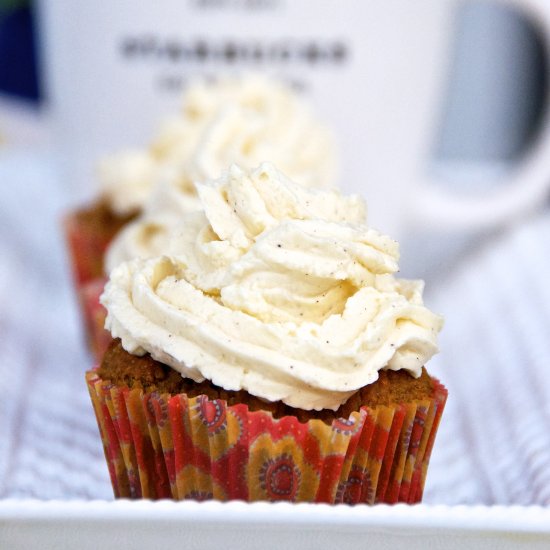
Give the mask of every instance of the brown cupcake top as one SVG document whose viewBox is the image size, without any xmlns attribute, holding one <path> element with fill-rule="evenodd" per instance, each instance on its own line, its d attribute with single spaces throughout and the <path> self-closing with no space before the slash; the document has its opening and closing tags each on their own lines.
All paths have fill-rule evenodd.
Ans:
<svg viewBox="0 0 550 550">
<path fill-rule="evenodd" d="M 112 210 L 106 202 L 102 201 L 97 201 L 90 206 L 79 209 L 76 214 L 78 220 L 82 225 L 86 225 L 91 229 L 111 235 L 115 234 L 125 225 L 137 216 L 138 211 L 125 215 L 119 215 Z"/>
<path fill-rule="evenodd" d="M 358 410 L 363 406 L 373 407 L 424 400 L 431 397 L 433 393 L 433 382 L 424 367 L 420 378 L 414 378 L 405 371 L 380 371 L 378 380 L 355 393 L 350 399 L 337 410 L 307 411 L 290 407 L 281 402 L 270 403 L 259 399 L 243 391 L 228 391 L 218 387 L 208 381 L 198 383 L 186 378 L 170 367 L 153 359 L 149 354 L 142 356 L 132 355 L 124 350 L 119 339 L 113 341 L 103 358 L 97 373 L 101 379 L 119 386 L 126 386 L 131 389 L 140 388 L 147 392 L 155 392 L 173 395 L 184 393 L 189 397 L 195 397 L 199 395 L 206 395 L 211 399 L 221 399 L 232 405 L 243 403 L 251 410 L 266 410 L 272 412 L 274 417 L 293 416 L 304 422 L 316 418 L 329 423 L 336 418 L 348 418 L 351 413 Z"/>
</svg>

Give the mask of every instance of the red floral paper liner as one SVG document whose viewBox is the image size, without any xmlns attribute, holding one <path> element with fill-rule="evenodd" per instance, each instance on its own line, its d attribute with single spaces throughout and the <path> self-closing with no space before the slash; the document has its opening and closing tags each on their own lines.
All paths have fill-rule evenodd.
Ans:
<svg viewBox="0 0 550 550">
<path fill-rule="evenodd" d="M 71 260 L 73 273 L 77 288 L 86 283 L 103 275 L 103 258 L 112 237 L 104 232 L 95 230 L 79 220 L 78 212 L 72 212 L 65 217 L 63 223 L 66 240 Z"/>
<path fill-rule="evenodd" d="M 72 266 L 73 275 L 85 332 L 86 343 L 96 360 L 100 359 L 112 339 L 104 327 L 106 313 L 99 302 L 99 297 L 102 292 L 106 280 L 103 273 L 103 261 L 106 250 L 112 239 L 113 235 L 90 226 L 80 220 L 78 210 L 68 214 L 64 219 L 64 227 L 66 239 Z"/>
<path fill-rule="evenodd" d="M 172 396 L 115 386 L 100 379 L 95 371 L 88 371 L 86 379 L 97 418 L 115 496 L 129 498 L 218 500 L 275 501 L 342 503 L 415 503 L 421 500 L 429 460 L 437 429 L 447 396 L 447 390 L 435 379 L 432 398 L 391 406 L 363 407 L 348 418 L 335 419 L 330 426 L 318 419 L 302 423 L 292 416 L 275 419 L 266 411 L 249 411 L 245 403 L 229 406 L 225 401 L 201 395 L 189 399 L 184 393 Z"/>
<path fill-rule="evenodd" d="M 106 310 L 99 300 L 108 278 L 100 277 L 89 282 L 81 286 L 79 296 L 86 335 L 86 339 L 89 348 L 98 362 L 100 361 L 112 340 L 112 336 L 105 328 Z"/>
</svg>

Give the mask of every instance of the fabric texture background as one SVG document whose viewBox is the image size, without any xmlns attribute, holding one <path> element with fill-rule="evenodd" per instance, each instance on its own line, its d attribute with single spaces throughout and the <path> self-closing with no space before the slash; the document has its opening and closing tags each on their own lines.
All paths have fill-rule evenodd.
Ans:
<svg viewBox="0 0 550 550">
<path fill-rule="evenodd" d="M 448 387 L 449 397 L 437 437 L 428 474 L 424 502 L 452 504 L 550 504 L 550 393 L 548 344 L 550 320 L 550 214 L 545 214 L 486 242 L 446 278 L 428 286 L 426 303 L 447 319 L 440 340 L 441 353 L 430 362 L 429 370 Z M 0 320 L 0 498 L 23 497 L 73 499 L 113 499 L 112 492 L 96 422 L 83 375 L 93 362 L 85 352 L 61 229 L 61 216 L 69 204 L 49 159 L 10 154 L 0 153 L 0 180 L 6 182 L 0 208 L 0 251 L 3 266 L 0 272 L 0 300 L 3 310 Z"/>
</svg>

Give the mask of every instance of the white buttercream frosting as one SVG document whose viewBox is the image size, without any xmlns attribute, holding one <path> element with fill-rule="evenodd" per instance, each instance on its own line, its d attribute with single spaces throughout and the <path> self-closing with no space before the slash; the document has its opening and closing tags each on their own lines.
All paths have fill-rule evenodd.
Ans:
<svg viewBox="0 0 550 550">
<path fill-rule="evenodd" d="M 196 208 L 198 204 L 193 183 L 218 177 L 222 170 L 234 162 L 245 168 L 253 168 L 263 161 L 273 162 L 295 181 L 306 186 L 326 187 L 334 184 L 336 168 L 334 140 L 328 129 L 315 118 L 308 106 L 290 88 L 275 80 L 262 75 L 249 75 L 243 77 L 223 78 L 213 82 L 200 81 L 192 85 L 185 94 L 182 112 L 163 123 L 155 140 L 146 149 L 119 153 L 106 158 L 100 164 L 99 175 L 101 186 L 101 195 L 116 213 L 123 215 L 145 207 L 152 191 L 159 182 L 164 184 L 163 190 L 184 195 L 186 207 Z"/>
<path fill-rule="evenodd" d="M 355 196 L 345 197 L 334 191 L 307 190 L 289 180 L 268 163 L 255 170 L 246 171 L 234 166 L 216 182 L 198 185 L 198 194 L 204 210 L 186 214 L 162 256 L 123 263 L 114 270 L 101 300 L 108 310 L 106 326 L 131 354 L 149 353 L 194 381 L 208 380 L 230 391 L 243 389 L 260 398 L 308 410 L 338 407 L 360 388 L 377 380 L 379 369 L 404 369 L 419 377 L 423 365 L 437 350 L 437 336 L 443 321 L 422 304 L 422 282 L 397 279 L 398 243 L 366 226 L 364 203 Z"/>
<path fill-rule="evenodd" d="M 144 203 L 150 194 L 151 182 L 156 176 L 158 165 L 157 160 L 148 151 L 134 150 L 124 150 L 102 160 L 99 164 L 99 179 L 101 183 L 101 196 L 114 212 L 122 216 L 140 211 Z"/>
<path fill-rule="evenodd" d="M 188 212 L 200 209 L 200 203 L 195 191 L 193 195 L 181 190 L 169 180 L 164 180 L 158 183 L 147 200 L 146 211 L 139 216 L 133 221 L 125 225 L 108 247 L 104 258 L 105 272 L 109 273 L 122 262 L 135 258 L 147 258 L 160 255 L 166 251 L 170 237 L 184 215 Z"/>
</svg>

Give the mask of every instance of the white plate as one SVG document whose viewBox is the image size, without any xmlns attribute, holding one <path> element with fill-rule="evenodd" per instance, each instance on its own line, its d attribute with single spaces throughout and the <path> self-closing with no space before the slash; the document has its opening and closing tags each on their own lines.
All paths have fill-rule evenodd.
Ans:
<svg viewBox="0 0 550 550">
<path fill-rule="evenodd" d="M 136 550 L 148 548 L 228 548 L 251 549 L 274 548 L 313 550 L 348 548 L 388 549 L 402 547 L 408 550 L 443 549 L 448 550 L 468 548 L 472 550 L 494 548 L 501 550 L 526 548 L 530 550 L 550 548 L 550 509 L 538 507 L 425 506 L 338 506 L 277 503 L 243 503 L 147 501 L 60 501 L 6 500 L 0 502 L 0 546 L 5 549 L 38 548 L 45 550 L 62 548 Z"/>
</svg>

